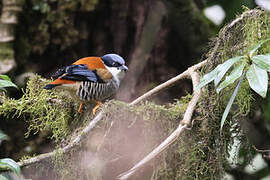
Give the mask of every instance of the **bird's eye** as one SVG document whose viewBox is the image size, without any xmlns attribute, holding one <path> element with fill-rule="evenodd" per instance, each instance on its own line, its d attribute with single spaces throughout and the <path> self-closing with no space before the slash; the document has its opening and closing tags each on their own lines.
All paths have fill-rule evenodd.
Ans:
<svg viewBox="0 0 270 180">
<path fill-rule="evenodd" d="M 117 62 L 113 62 L 111 63 L 112 67 L 117 67 L 121 65 Z"/>
</svg>

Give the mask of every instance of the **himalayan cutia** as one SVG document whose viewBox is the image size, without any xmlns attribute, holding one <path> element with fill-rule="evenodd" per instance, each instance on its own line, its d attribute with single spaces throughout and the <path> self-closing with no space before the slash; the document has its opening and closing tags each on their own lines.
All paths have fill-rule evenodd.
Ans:
<svg viewBox="0 0 270 180">
<path fill-rule="evenodd" d="M 57 88 L 69 91 L 71 96 L 80 101 L 80 107 L 78 111 L 82 112 L 83 103 L 91 101 L 95 101 L 97 104 L 93 110 L 93 115 L 101 104 L 102 106 L 102 101 L 106 99 L 115 94 L 118 89 L 120 85 L 121 80 L 124 78 L 125 74 L 128 69 L 123 58 L 116 54 L 107 54 L 101 57 L 88 57 L 82 58 L 78 60 L 71 65 L 63 67 L 56 71 L 54 75 L 52 76 L 55 80 L 50 83 L 43 88 L 48 89 Z"/>
</svg>

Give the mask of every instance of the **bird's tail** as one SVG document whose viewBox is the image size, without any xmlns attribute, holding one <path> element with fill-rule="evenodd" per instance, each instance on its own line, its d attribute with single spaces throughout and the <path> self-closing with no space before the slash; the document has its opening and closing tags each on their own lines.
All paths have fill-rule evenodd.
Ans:
<svg viewBox="0 0 270 180">
<path fill-rule="evenodd" d="M 45 86 L 44 89 L 48 89 L 46 90 L 53 89 L 55 87 L 61 85 L 59 84 L 49 84 Z"/>
</svg>

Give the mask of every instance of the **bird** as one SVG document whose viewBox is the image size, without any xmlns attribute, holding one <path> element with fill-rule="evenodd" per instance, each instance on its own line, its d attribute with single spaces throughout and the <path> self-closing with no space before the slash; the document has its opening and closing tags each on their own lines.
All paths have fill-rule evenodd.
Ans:
<svg viewBox="0 0 270 180">
<path fill-rule="evenodd" d="M 116 93 L 119 88 L 120 84 L 124 77 L 128 69 L 128 68 L 125 64 L 125 60 L 121 56 L 117 54 L 107 54 L 100 57 L 85 57 L 80 59 L 76 61 L 72 64 L 61 68 L 56 71 L 52 76 L 53 80 L 43 88 L 49 90 L 55 88 L 64 90 L 68 91 L 71 96 L 80 102 L 78 112 L 82 114 L 83 105 L 84 103 L 92 101 L 96 102 L 96 106 L 93 108 L 92 112 L 94 115 L 99 107 L 103 104 L 102 102 Z"/>
</svg>

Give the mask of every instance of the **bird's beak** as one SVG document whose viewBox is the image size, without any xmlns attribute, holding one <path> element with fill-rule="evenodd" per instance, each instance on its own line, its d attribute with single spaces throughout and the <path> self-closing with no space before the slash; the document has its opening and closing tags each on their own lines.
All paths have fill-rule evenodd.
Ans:
<svg viewBox="0 0 270 180">
<path fill-rule="evenodd" d="M 118 68 L 121 70 L 127 71 L 128 69 L 128 67 L 124 65 L 122 65 L 122 66 Z"/>
</svg>

